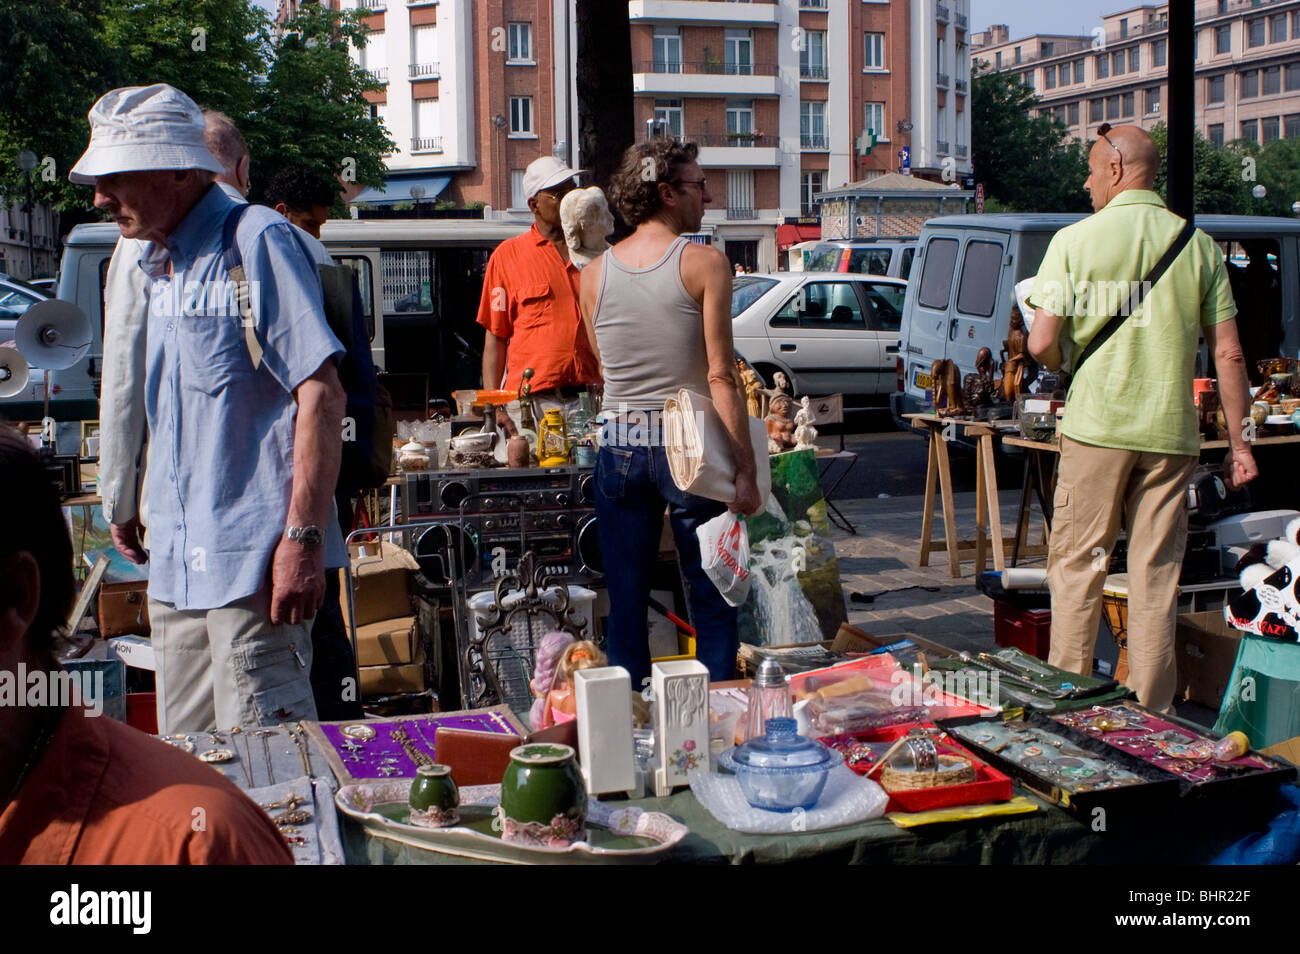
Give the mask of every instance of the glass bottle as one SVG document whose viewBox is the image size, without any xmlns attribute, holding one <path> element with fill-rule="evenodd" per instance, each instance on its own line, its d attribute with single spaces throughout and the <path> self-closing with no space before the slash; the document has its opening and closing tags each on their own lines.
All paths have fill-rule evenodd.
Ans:
<svg viewBox="0 0 1300 954">
<path fill-rule="evenodd" d="M 769 657 L 760 664 L 749 690 L 748 707 L 745 718 L 745 740 L 765 737 L 767 720 L 775 718 L 793 718 L 792 698 L 788 680 L 778 661 Z"/>
</svg>

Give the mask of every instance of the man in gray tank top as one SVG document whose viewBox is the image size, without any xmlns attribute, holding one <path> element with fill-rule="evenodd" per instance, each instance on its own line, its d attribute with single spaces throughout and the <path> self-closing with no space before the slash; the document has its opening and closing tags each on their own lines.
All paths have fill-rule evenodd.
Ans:
<svg viewBox="0 0 1300 954">
<path fill-rule="evenodd" d="M 669 514 L 696 635 L 696 656 L 716 681 L 733 677 L 738 642 L 736 610 L 724 601 L 702 568 L 696 528 L 726 510 L 754 514 L 761 506 L 731 330 L 731 267 L 723 253 L 681 237 L 699 231 L 705 207 L 711 200 L 694 144 L 657 140 L 629 147 L 609 187 L 613 205 L 635 232 L 594 260 L 581 274 L 580 307 L 605 380 L 605 411 L 621 415 L 605 431 L 596 466 L 596 513 L 611 608 L 606 644 L 610 663 L 626 667 L 637 687 L 650 677 L 647 615 L 650 586 L 666 507 Z M 726 426 L 737 467 L 737 499 L 728 505 L 681 492 L 672 481 L 657 421 L 665 400 L 684 387 L 710 395 Z M 651 427 L 635 426 L 650 417 Z"/>
</svg>

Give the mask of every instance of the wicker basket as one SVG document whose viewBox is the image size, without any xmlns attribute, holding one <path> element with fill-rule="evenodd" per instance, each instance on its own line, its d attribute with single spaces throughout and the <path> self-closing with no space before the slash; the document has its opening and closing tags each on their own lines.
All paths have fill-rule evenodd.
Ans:
<svg viewBox="0 0 1300 954">
<path fill-rule="evenodd" d="M 938 762 L 941 769 L 929 771 L 897 770 L 887 763 L 881 770 L 881 784 L 886 792 L 907 791 L 970 783 L 976 781 L 977 777 L 975 769 L 969 760 L 958 756 L 948 755 L 938 755 Z"/>
</svg>

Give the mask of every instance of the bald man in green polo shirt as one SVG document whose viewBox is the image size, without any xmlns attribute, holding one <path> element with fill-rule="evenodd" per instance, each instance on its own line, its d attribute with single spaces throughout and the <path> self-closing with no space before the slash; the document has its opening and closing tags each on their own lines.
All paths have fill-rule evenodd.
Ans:
<svg viewBox="0 0 1300 954">
<path fill-rule="evenodd" d="M 1187 535 L 1186 486 L 1200 454 L 1192 387 L 1196 351 L 1202 334 L 1215 359 L 1225 419 L 1242 422 L 1249 408 L 1248 381 L 1223 254 L 1211 238 L 1198 230 L 1138 307 L 1077 372 L 1060 427 L 1061 456 L 1048 566 L 1052 597 L 1051 664 L 1077 673 L 1090 674 L 1108 561 L 1123 517 L 1129 545 L 1128 683 L 1144 706 L 1163 712 L 1171 708 L 1176 684 L 1174 641 L 1178 583 Z M 1029 300 L 1035 311 L 1027 347 L 1047 367 L 1074 367 L 1085 348 L 1174 242 L 1184 224 L 1152 190 L 1160 164 L 1158 148 L 1140 127 L 1102 127 L 1090 152 L 1087 182 L 1095 214 L 1056 233 L 1046 253 Z M 1244 427 L 1234 427 L 1223 473 L 1233 489 L 1257 477 L 1257 469 Z"/>
</svg>

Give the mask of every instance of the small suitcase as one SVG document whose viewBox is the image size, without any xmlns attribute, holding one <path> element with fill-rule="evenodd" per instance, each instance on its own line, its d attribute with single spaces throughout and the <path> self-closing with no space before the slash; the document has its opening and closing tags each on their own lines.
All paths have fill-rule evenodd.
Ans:
<svg viewBox="0 0 1300 954">
<path fill-rule="evenodd" d="M 136 580 L 101 584 L 98 599 L 98 614 L 101 639 L 127 635 L 149 636 L 151 632 L 148 613 L 147 582 Z"/>
</svg>

